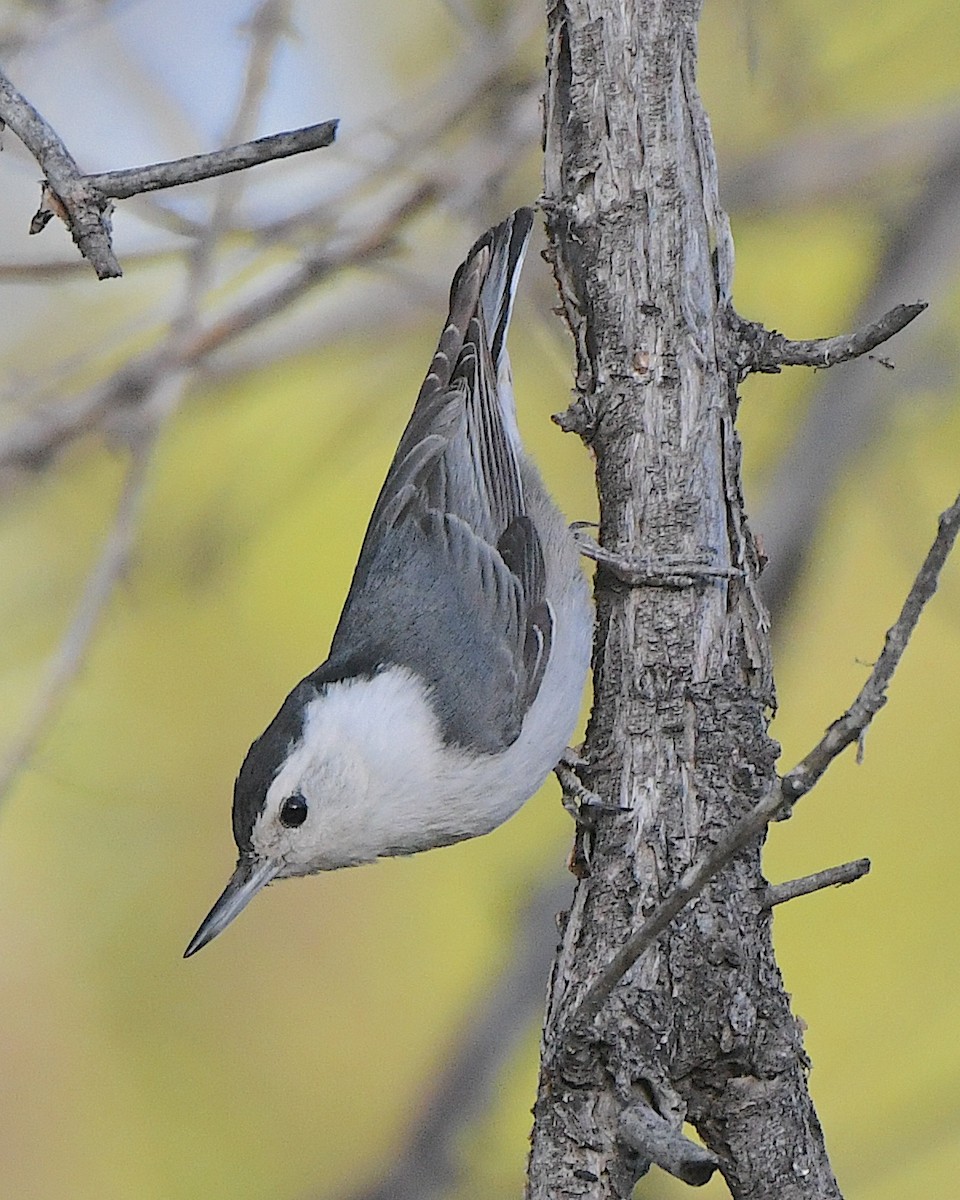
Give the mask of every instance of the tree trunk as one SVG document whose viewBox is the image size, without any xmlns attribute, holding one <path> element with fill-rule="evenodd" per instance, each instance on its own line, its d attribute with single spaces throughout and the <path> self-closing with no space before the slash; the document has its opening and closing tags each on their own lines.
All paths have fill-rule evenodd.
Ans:
<svg viewBox="0 0 960 1200">
<path fill-rule="evenodd" d="M 557 281 L 576 346 L 578 398 L 561 422 L 580 433 L 596 454 L 603 548 L 633 560 L 697 562 L 732 574 L 676 579 L 673 587 L 627 586 L 599 567 L 596 586 L 595 703 L 584 751 L 583 782 L 606 802 L 584 837 L 588 863 L 565 921 L 550 988 L 527 1196 L 627 1197 L 651 1160 L 665 1161 L 635 1125 L 650 1108 L 676 1129 L 689 1120 L 717 1157 L 734 1197 L 839 1197 L 806 1081 L 808 1064 L 773 953 L 758 843 L 718 874 L 621 981 L 588 1029 L 576 1031 L 571 1020 L 580 998 L 627 937 L 697 858 L 772 785 L 777 748 L 766 731 L 774 701 L 765 613 L 757 595 L 758 556 L 743 515 L 736 414 L 735 323 L 728 303 L 733 254 L 726 218 L 719 208 L 713 145 L 695 83 L 697 0 L 559 0 L 548 5 L 545 207 Z"/>
</svg>

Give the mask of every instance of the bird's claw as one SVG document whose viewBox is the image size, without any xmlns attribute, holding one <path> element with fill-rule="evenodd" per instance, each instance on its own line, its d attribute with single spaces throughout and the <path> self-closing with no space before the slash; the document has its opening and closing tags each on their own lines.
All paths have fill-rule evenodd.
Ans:
<svg viewBox="0 0 960 1200">
<path fill-rule="evenodd" d="M 587 760 L 573 748 L 568 747 L 554 769 L 561 786 L 563 806 L 573 819 L 576 827 L 575 838 L 568 865 L 572 873 L 581 879 L 589 873 L 590 848 L 589 844 L 596 826 L 597 817 L 604 813 L 628 811 L 625 806 L 609 803 L 584 785 L 577 770 L 587 765 Z"/>
</svg>

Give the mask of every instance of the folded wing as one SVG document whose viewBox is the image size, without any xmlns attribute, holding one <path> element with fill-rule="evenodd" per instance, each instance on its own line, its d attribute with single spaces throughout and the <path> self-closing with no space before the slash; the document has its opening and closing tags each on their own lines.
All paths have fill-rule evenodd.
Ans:
<svg viewBox="0 0 960 1200">
<path fill-rule="evenodd" d="M 517 738 L 525 714 L 537 694 L 550 651 L 553 615 L 546 600 L 543 546 L 525 505 L 519 462 L 522 451 L 516 426 L 506 340 L 516 284 L 533 221 L 530 209 L 522 209 L 479 240 L 457 272 L 451 288 L 449 316 L 428 373 L 377 502 L 327 663 L 315 674 L 318 681 L 399 664 L 425 680 L 446 741 L 489 753 L 501 752 Z"/>
</svg>

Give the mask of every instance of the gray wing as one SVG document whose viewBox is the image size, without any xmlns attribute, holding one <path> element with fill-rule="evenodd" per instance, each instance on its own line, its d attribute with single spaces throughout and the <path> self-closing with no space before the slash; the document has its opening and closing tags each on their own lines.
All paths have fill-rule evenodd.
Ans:
<svg viewBox="0 0 960 1200">
<path fill-rule="evenodd" d="M 425 679 L 446 741 L 493 754 L 507 748 L 518 736 L 523 718 L 537 693 L 549 653 L 553 620 L 544 596 L 545 576 L 542 545 L 525 507 L 505 341 L 515 287 L 532 222 L 531 210 L 523 209 L 478 241 L 454 277 L 449 316 L 429 371 L 375 507 L 328 661 L 317 675 L 376 670 L 391 663 L 406 667 Z"/>
</svg>

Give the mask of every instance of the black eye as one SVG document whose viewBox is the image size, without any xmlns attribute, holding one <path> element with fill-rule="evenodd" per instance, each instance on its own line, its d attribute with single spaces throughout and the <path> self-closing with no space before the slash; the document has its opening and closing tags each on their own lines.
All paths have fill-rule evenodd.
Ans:
<svg viewBox="0 0 960 1200">
<path fill-rule="evenodd" d="M 285 799 L 280 808 L 279 817 L 282 824 L 289 828 L 295 828 L 301 826 L 306 820 L 308 813 L 308 804 L 304 797 L 298 793 Z"/>
</svg>

